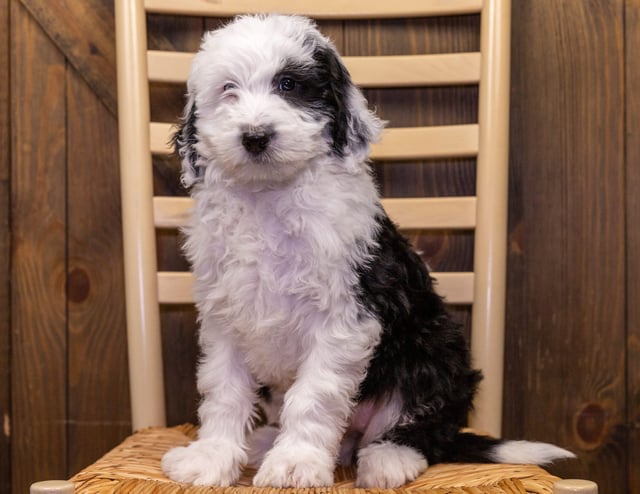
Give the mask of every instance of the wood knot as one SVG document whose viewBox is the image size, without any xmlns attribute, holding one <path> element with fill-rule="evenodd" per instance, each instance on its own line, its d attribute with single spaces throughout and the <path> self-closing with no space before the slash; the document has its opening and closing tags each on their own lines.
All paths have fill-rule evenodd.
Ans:
<svg viewBox="0 0 640 494">
<path fill-rule="evenodd" d="M 607 419 L 607 412 L 600 404 L 594 403 L 588 403 L 577 413 L 575 423 L 575 431 L 584 449 L 595 449 L 600 445 L 605 436 L 606 423 Z"/>
<path fill-rule="evenodd" d="M 70 271 L 67 280 L 67 288 L 69 300 L 74 303 L 82 303 L 88 298 L 90 291 L 90 280 L 88 274 L 84 269 L 76 267 Z"/>
</svg>

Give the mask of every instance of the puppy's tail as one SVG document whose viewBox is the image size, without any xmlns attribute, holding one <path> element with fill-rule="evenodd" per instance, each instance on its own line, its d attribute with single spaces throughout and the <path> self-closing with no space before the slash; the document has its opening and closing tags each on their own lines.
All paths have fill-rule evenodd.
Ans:
<svg viewBox="0 0 640 494">
<path fill-rule="evenodd" d="M 465 432 L 459 432 L 451 449 L 443 460 L 447 462 L 505 463 L 545 465 L 561 459 L 575 458 L 574 454 L 569 451 L 548 443 L 525 441 L 502 440 L 486 436 Z"/>
</svg>

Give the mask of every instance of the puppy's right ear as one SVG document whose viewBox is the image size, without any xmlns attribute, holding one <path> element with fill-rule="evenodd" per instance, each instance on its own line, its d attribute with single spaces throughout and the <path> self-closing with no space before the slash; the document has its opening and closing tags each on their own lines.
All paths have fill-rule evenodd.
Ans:
<svg viewBox="0 0 640 494">
<path fill-rule="evenodd" d="M 196 145 L 198 141 L 196 124 L 197 120 L 197 111 L 194 96 L 189 94 L 185 108 L 184 114 L 172 139 L 175 150 L 181 161 L 182 169 L 182 175 L 181 179 L 183 184 L 186 188 L 190 188 L 197 182 L 202 180 L 204 173 L 204 169 L 200 163 L 201 159 L 196 149 Z"/>
</svg>

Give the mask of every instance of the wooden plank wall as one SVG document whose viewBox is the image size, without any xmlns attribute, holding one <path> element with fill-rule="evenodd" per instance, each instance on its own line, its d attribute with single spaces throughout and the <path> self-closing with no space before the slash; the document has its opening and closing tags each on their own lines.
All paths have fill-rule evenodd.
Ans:
<svg viewBox="0 0 640 494">
<path fill-rule="evenodd" d="M 600 482 L 600 493 L 640 493 L 640 264 L 635 255 L 640 249 L 640 166 L 640 60 L 632 54 L 640 52 L 640 0 L 539 0 L 535 2 L 513 2 L 512 96 L 508 331 L 506 365 L 505 436 L 554 441 L 578 451 L 581 460 L 556 467 L 557 473 L 591 478 Z M 4 424 L 0 432 L 0 492 L 22 493 L 33 480 L 69 476 L 118 442 L 129 429 L 116 136 L 113 8 L 111 0 L 0 0 L 0 68 L 0 103 L 0 185 L 0 410 Z M 418 52 L 474 49 L 477 43 L 477 15 L 454 20 L 322 23 L 344 54 Z M 383 115 L 398 124 L 419 122 L 458 123 L 474 120 L 475 89 L 368 91 L 367 96 Z M 169 421 L 193 420 L 197 397 L 193 383 L 196 321 L 187 307 L 163 309 L 170 400 Z M 390 195 L 469 193 L 474 189 L 473 161 L 379 164 L 375 170 L 385 192 Z M 426 235 L 413 231 L 411 238 L 438 269 L 461 269 L 469 264 L 473 239 L 459 234 Z M 163 20 L 150 18 L 150 46 L 195 49 L 203 26 L 214 28 L 217 22 L 191 18 Z M 181 90 L 156 85 L 152 96 L 165 102 L 157 115 L 170 122 L 180 112 Z M 155 159 L 156 189 L 179 195 L 175 162 Z M 159 241 L 160 264 L 167 269 L 184 266 L 172 235 L 164 234 Z M 177 39 L 169 40 L 168 31 L 178 31 Z M 468 314 L 455 311 L 464 323 Z"/>
<path fill-rule="evenodd" d="M 625 298 L 624 109 L 624 5 L 622 1 L 592 2 L 517 2 L 514 12 L 512 96 L 511 193 L 507 359 L 507 375 L 513 377 L 506 382 L 505 434 L 516 437 L 534 431 L 539 440 L 554 440 L 580 450 L 582 465 L 567 465 L 560 473 L 588 476 L 599 479 L 609 492 L 626 492 L 627 445 L 626 440 Z"/>
<path fill-rule="evenodd" d="M 12 66 L 17 66 L 11 72 L 11 115 L 20 114 L 20 118 L 12 119 L 12 205 L 12 390 L 12 468 L 14 486 L 24 486 L 32 473 L 16 467 L 18 458 L 25 464 L 40 465 L 46 475 L 66 470 L 66 377 L 65 368 L 67 349 L 65 286 L 66 240 L 65 167 L 66 163 L 65 58 L 42 32 L 37 24 L 17 2 L 11 2 Z"/>
<path fill-rule="evenodd" d="M 10 360 L 11 330 L 10 307 L 10 171 L 11 166 L 9 112 L 9 70 L 0 70 L 0 151 L 0 199 L 0 422 L 0 492 L 10 492 L 10 467 L 11 463 L 9 422 L 10 414 Z M 10 25 L 8 12 L 9 0 L 0 0 L 0 68 L 4 68 L 9 66 Z"/>
<path fill-rule="evenodd" d="M 118 179 L 117 168 L 116 116 L 110 111 L 71 63 L 75 54 L 67 52 L 53 28 L 70 37 L 81 36 L 73 46 L 86 46 L 86 63 L 102 63 L 91 26 L 101 25 L 83 22 L 82 2 L 70 2 L 70 8 L 53 17 L 41 16 L 37 4 L 11 1 L 11 97 L 12 169 L 11 174 L 12 276 L 12 402 L 11 456 L 13 492 L 26 492 L 29 483 L 41 478 L 66 477 L 120 441 L 130 428 L 128 405 Z M 91 15 L 110 21 L 110 75 L 101 85 L 114 85 L 113 11 L 110 1 L 93 2 Z M 66 26 L 85 26 L 80 34 Z M 40 6 L 56 8 L 60 5 L 42 2 Z"/>
<path fill-rule="evenodd" d="M 626 247 L 627 331 L 627 404 L 627 417 L 628 431 L 627 444 L 629 449 L 628 472 L 630 491 L 634 493 L 640 492 L 640 302 L 640 235 L 640 139 L 640 61 L 637 56 L 628 55 L 640 53 L 640 0 L 627 0 L 625 12 L 625 45 L 627 56 L 625 62 L 625 111 L 626 123 L 624 144 L 626 153 L 625 162 L 626 188 L 623 192 L 626 200 Z"/>
</svg>

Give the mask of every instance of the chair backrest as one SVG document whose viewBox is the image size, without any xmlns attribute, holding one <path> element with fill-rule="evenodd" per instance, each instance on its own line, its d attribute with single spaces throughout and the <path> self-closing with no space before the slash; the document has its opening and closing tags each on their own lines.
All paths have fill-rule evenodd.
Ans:
<svg viewBox="0 0 640 494">
<path fill-rule="evenodd" d="M 383 206 L 402 229 L 475 230 L 473 272 L 434 272 L 439 292 L 452 304 L 472 304 L 471 341 L 473 362 L 485 375 L 469 425 L 499 436 L 501 427 L 507 212 L 508 131 L 510 0 L 329 0 L 317 1 L 269 0 L 116 0 L 120 158 L 124 238 L 126 297 L 133 429 L 165 423 L 160 329 L 159 304 L 179 304 L 192 302 L 190 272 L 157 272 L 155 233 L 156 228 L 176 228 L 185 222 L 191 203 L 189 198 L 154 197 L 151 155 L 172 153 L 168 143 L 172 123 L 150 122 L 149 81 L 184 83 L 193 54 L 147 50 L 146 13 L 224 17 L 240 13 L 264 12 L 297 13 L 320 19 L 411 18 L 473 14 L 480 14 L 480 52 L 466 53 L 386 56 L 344 57 L 354 82 L 364 88 L 478 85 L 478 122 L 473 124 L 418 127 L 387 128 L 381 143 L 372 147 L 371 159 L 387 161 L 463 157 L 477 157 L 476 195 L 461 197 L 423 197 L 383 199 Z"/>
</svg>

